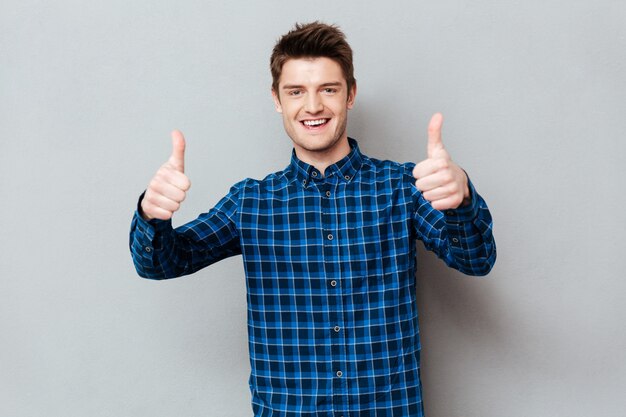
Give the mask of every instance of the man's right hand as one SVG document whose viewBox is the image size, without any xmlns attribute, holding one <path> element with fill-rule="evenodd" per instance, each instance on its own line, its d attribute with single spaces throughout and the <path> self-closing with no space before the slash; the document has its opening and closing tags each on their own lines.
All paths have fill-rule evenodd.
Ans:
<svg viewBox="0 0 626 417">
<path fill-rule="evenodd" d="M 167 162 L 160 167 L 150 182 L 141 203 L 142 217 L 146 220 L 156 219 L 167 220 L 171 218 L 174 212 L 178 210 L 181 202 L 185 199 L 186 193 L 189 189 L 191 184 L 188 178 L 184 173 L 184 163 L 185 141 L 183 134 L 180 131 L 176 130 L 172 132 L 172 153 Z"/>
</svg>

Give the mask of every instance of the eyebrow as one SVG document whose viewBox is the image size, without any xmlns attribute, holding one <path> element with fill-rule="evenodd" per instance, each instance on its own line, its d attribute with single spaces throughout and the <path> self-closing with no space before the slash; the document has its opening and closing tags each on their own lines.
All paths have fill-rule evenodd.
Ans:
<svg viewBox="0 0 626 417">
<path fill-rule="evenodd" d="M 336 82 L 329 82 L 321 84 L 319 87 L 341 87 L 342 83 L 338 81 L 334 81 Z M 304 85 L 288 84 L 283 86 L 282 85 L 282 89 L 293 89 L 304 88 Z"/>
</svg>

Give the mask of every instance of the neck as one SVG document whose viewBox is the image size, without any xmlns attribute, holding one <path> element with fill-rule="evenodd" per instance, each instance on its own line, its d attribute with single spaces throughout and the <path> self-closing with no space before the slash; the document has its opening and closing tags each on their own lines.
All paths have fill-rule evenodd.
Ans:
<svg viewBox="0 0 626 417">
<path fill-rule="evenodd" d="M 328 149 L 317 151 L 310 151 L 298 146 L 294 146 L 297 158 L 306 163 L 315 167 L 324 176 L 327 167 L 339 161 L 349 154 L 351 149 L 346 135 L 338 141 L 335 145 Z"/>
</svg>

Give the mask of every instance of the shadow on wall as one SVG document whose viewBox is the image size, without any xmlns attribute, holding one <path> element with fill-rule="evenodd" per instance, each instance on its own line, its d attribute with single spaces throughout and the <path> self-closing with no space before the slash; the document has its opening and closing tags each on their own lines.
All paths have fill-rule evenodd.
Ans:
<svg viewBox="0 0 626 417">
<path fill-rule="evenodd" d="M 348 136 L 358 140 L 361 151 L 370 157 L 383 160 L 388 159 L 398 162 L 418 162 L 426 156 L 427 123 L 430 116 L 424 109 L 416 109 L 416 114 L 420 114 L 424 125 L 415 126 L 419 118 L 411 121 L 412 130 L 407 130 L 408 121 L 402 119 L 408 112 L 397 103 L 368 97 L 361 97 L 357 96 L 356 107 L 349 112 Z"/>
<path fill-rule="evenodd" d="M 474 351 L 491 351 L 508 345 L 509 331 L 504 325 L 505 317 L 501 316 L 505 308 L 502 297 L 498 295 L 495 281 L 498 265 L 485 277 L 467 276 L 448 267 L 432 253 L 426 250 L 418 240 L 417 281 L 417 297 L 422 343 L 426 355 L 435 360 L 449 361 L 450 357 Z"/>
</svg>

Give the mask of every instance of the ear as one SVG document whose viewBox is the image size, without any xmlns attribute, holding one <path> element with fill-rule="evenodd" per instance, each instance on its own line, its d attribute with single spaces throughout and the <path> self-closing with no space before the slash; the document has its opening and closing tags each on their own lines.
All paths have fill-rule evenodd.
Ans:
<svg viewBox="0 0 626 417">
<path fill-rule="evenodd" d="M 273 89 L 275 88 L 271 88 L 272 97 L 274 101 L 276 111 L 279 113 L 282 113 L 282 106 L 280 102 L 280 99 L 277 92 Z"/>
<path fill-rule="evenodd" d="M 357 86 L 355 81 L 352 86 L 349 92 L 347 102 L 347 107 L 348 109 L 352 109 L 354 105 L 357 91 Z"/>
</svg>

